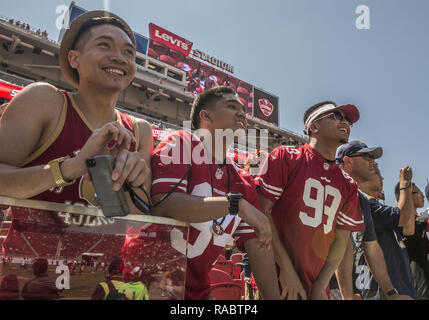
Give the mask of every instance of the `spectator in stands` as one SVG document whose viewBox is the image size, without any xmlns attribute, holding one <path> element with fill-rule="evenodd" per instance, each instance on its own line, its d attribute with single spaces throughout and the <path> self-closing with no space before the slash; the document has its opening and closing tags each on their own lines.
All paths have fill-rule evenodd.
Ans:
<svg viewBox="0 0 429 320">
<path fill-rule="evenodd" d="M 198 130 L 195 134 L 182 130 L 171 133 L 154 151 L 152 157 L 153 183 L 152 191 L 154 203 L 161 200 L 166 194 L 170 195 L 153 211 L 156 215 L 170 217 L 191 223 L 189 237 L 193 239 L 188 248 L 187 255 L 186 288 L 185 299 L 208 299 L 209 280 L 208 273 L 213 264 L 233 235 L 237 245 L 242 251 L 244 247 L 252 264 L 252 269 L 264 299 L 279 299 L 279 291 L 275 275 L 275 269 L 272 251 L 269 248 L 271 241 L 271 230 L 268 219 L 258 209 L 258 200 L 253 180 L 247 173 L 226 159 L 226 152 L 229 147 L 223 139 L 216 140 L 215 130 L 244 130 L 247 125 L 243 106 L 234 90 L 227 87 L 216 87 L 206 91 L 196 98 L 191 109 L 191 120 L 193 129 Z M 194 157 L 186 159 L 186 155 L 194 154 Z M 204 158 L 194 158 L 197 153 Z M 173 160 L 174 155 L 180 155 L 177 159 Z M 183 251 L 187 245 L 183 242 Z M 252 226 L 257 230 L 257 235 Z M 200 139 L 199 134 L 204 135 Z M 182 154 L 182 146 L 185 150 Z"/>
<path fill-rule="evenodd" d="M 258 187 L 260 203 L 264 213 L 270 216 L 273 227 L 273 244 L 276 260 L 279 267 L 279 278 L 282 288 L 282 296 L 291 300 L 298 299 L 327 300 L 329 282 L 343 257 L 349 236 L 351 231 L 359 231 L 364 229 L 356 185 L 335 165 L 335 152 L 340 145 L 348 141 L 352 124 L 359 120 L 359 110 L 353 105 L 337 106 L 334 102 L 325 101 L 308 108 L 304 115 L 305 132 L 311 137 L 309 143 L 302 147 L 281 146 L 274 149 L 265 162 L 256 180 Z M 322 215 L 330 215 L 326 221 Z"/>
<path fill-rule="evenodd" d="M 411 268 L 414 279 L 416 292 L 419 299 L 429 299 L 429 279 L 428 242 L 426 236 L 426 231 L 428 224 L 428 220 L 418 215 L 417 209 L 424 207 L 424 196 L 421 190 L 413 183 L 412 190 L 412 197 L 415 214 L 415 230 L 414 234 L 407 236 L 404 241 L 411 264 Z M 395 187 L 395 196 L 398 202 L 399 201 L 400 191 L 400 182 Z"/>
<path fill-rule="evenodd" d="M 122 275 L 123 267 L 123 263 L 121 257 L 114 257 L 109 265 L 107 277 L 106 281 L 100 283 L 96 288 L 90 300 L 149 300 L 149 296 L 148 291 L 145 285 L 141 281 L 135 282 L 124 282 Z"/>
<path fill-rule="evenodd" d="M 367 195 L 373 195 L 379 192 L 382 188 L 382 180 L 375 160 L 382 156 L 382 147 L 368 148 L 365 144 L 360 141 L 353 141 L 343 145 L 337 150 L 336 159 L 339 166 L 357 182 L 359 189 L 359 193 L 360 207 L 364 217 L 365 229 L 363 232 L 356 232 L 352 233 L 353 242 L 349 239 L 345 254 L 341 263 L 336 272 L 338 282 L 343 300 L 351 300 L 355 299 L 354 292 L 360 292 L 365 299 L 369 297 L 368 291 L 377 291 L 379 287 L 374 285 L 376 281 L 385 295 L 392 300 L 409 299 L 409 297 L 399 295 L 395 290 L 389 275 L 382 249 L 378 243 L 371 210 L 371 205 Z M 364 286 L 370 283 L 373 278 L 373 288 Z M 354 290 L 353 282 L 358 287 Z M 354 264 L 359 267 L 353 269 Z M 358 281 L 352 282 L 357 277 Z M 372 275 L 369 272 L 371 269 Z"/>
<path fill-rule="evenodd" d="M 429 179 L 425 188 L 425 196 L 427 201 L 429 201 Z M 420 214 L 421 216 L 427 219 L 429 218 L 429 206 L 427 209 Z"/>
<path fill-rule="evenodd" d="M 28 300 L 53 300 L 59 298 L 59 291 L 56 286 L 56 281 L 54 277 L 49 277 L 47 273 L 48 269 L 48 263 L 47 259 L 39 258 L 34 263 L 32 268 L 34 273 L 35 277 L 27 282 L 24 286 L 22 291 L 22 295 L 23 299 Z"/>
<path fill-rule="evenodd" d="M 19 300 L 20 296 L 18 279 L 16 274 L 9 274 L 4 276 L 1 282 L 0 287 L 0 300 Z"/>
<path fill-rule="evenodd" d="M 10 103 L 3 115 L 0 130 L 0 194 L 4 196 L 61 202 L 94 204 L 94 192 L 82 196 L 79 189 L 87 172 L 85 161 L 90 156 L 109 153 L 115 157 L 115 169 L 112 175 L 114 183 L 113 189 L 118 190 L 126 180 L 134 187 L 144 186 L 148 191 L 150 187 L 150 170 L 148 166 L 152 149 L 152 129 L 148 122 L 117 112 L 115 108 L 120 92 L 128 86 L 133 79 L 136 71 L 135 58 L 136 43 L 133 33 L 127 24 L 116 15 L 103 11 L 89 11 L 78 17 L 66 32 L 61 43 L 59 59 L 64 77 L 78 90 L 74 93 L 65 93 L 46 83 L 34 83 L 23 89 Z"/>
</svg>

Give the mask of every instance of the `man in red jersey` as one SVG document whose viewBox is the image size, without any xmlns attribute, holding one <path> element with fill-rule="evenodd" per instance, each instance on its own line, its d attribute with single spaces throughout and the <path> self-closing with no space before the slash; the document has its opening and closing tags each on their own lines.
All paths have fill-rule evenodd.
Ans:
<svg viewBox="0 0 429 320">
<path fill-rule="evenodd" d="M 174 190 L 156 209 L 155 214 L 190 222 L 189 241 L 187 251 L 186 290 L 185 299 L 208 299 L 210 284 L 208 274 L 214 263 L 232 237 L 235 237 L 237 247 L 245 249 L 251 262 L 255 278 L 264 299 L 280 299 L 275 270 L 273 254 L 270 248 L 271 238 L 271 230 L 268 218 L 258 210 L 258 197 L 253 180 L 249 174 L 227 159 L 228 138 L 216 136 L 218 133 L 243 131 L 247 125 L 243 106 L 234 90 L 228 87 L 216 87 L 206 91 L 196 98 L 191 111 L 192 129 L 198 129 L 195 134 L 184 130 L 176 131 L 166 137 L 154 151 L 152 157 L 152 170 L 153 174 L 152 191 L 154 203 L 161 200 L 167 194 Z M 172 247 L 185 254 L 187 234 L 172 240 Z"/>
<path fill-rule="evenodd" d="M 270 154 L 256 179 L 260 196 L 260 201 L 263 212 L 270 215 L 277 231 L 273 231 L 273 241 L 274 253 L 279 270 L 279 278 L 282 288 L 282 296 L 291 299 L 327 299 L 327 290 L 330 279 L 339 264 L 344 253 L 350 232 L 364 229 L 360 210 L 357 187 L 355 182 L 339 168 L 335 162 L 335 152 L 340 145 L 348 141 L 351 125 L 359 119 L 358 109 L 352 105 L 337 106 L 335 103 L 327 101 L 315 105 L 307 110 L 304 116 L 305 131 L 310 137 L 309 143 L 299 147 L 280 146 L 275 149 Z"/>
<path fill-rule="evenodd" d="M 47 83 L 36 83 L 29 85 L 14 97 L 0 119 L 0 195 L 18 198 L 26 198 L 71 204 L 94 205 L 94 189 L 91 182 L 84 178 L 87 172 L 85 161 L 90 156 L 111 153 L 115 159 L 115 169 L 112 174 L 114 184 L 113 189 L 118 190 L 126 180 L 134 187 L 144 186 L 149 192 L 151 181 L 150 170 L 147 164 L 150 160 L 152 148 L 152 133 L 149 123 L 118 112 L 115 108 L 119 95 L 132 81 L 136 72 L 135 55 L 136 42 L 132 30 L 120 17 L 105 11 L 90 11 L 76 18 L 66 32 L 60 46 L 59 60 L 62 72 L 67 81 L 78 90 L 73 93 L 64 92 Z M 101 224 L 108 224 L 104 218 L 96 218 L 98 223 L 90 216 L 72 216 L 68 213 L 51 215 L 30 210 L 16 210 L 8 237 L 3 244 L 6 253 L 24 250 L 20 233 L 24 230 L 34 233 L 31 252 L 36 251 L 36 234 L 40 236 L 40 225 L 47 225 L 45 232 L 50 233 L 50 237 L 72 224 L 94 227 Z M 57 247 L 44 249 L 46 254 L 55 254 Z M 73 245 L 73 237 L 69 235 L 68 247 Z M 88 242 L 88 248 L 94 243 Z"/>
<path fill-rule="evenodd" d="M 86 173 L 85 159 L 94 155 L 110 153 L 116 157 L 116 167 L 112 175 L 116 191 L 127 179 L 135 188 L 144 184 L 149 190 L 150 182 L 150 171 L 147 165 L 152 150 L 151 127 L 146 121 L 118 113 L 115 109 L 120 92 L 130 84 L 134 77 L 136 69 L 135 60 L 135 42 L 134 35 L 125 21 L 113 14 L 103 11 L 92 11 L 79 16 L 71 25 L 65 34 L 61 44 L 59 60 L 64 77 L 78 90 L 74 93 L 62 92 L 53 86 L 45 83 L 35 83 L 26 87 L 10 102 L 1 119 L 0 126 L 0 194 L 6 196 L 73 203 L 90 203 L 93 195 L 85 194 L 82 178 Z M 113 140 L 114 146 L 108 144 Z"/>
</svg>

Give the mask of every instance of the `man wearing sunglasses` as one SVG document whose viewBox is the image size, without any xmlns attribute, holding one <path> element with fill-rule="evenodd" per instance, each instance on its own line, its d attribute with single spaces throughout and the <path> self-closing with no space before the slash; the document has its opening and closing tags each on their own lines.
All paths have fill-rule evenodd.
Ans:
<svg viewBox="0 0 429 320">
<path fill-rule="evenodd" d="M 397 208 L 381 204 L 374 196 L 383 190 L 383 180 L 375 160 L 381 157 L 383 151 L 381 147 L 370 148 L 361 141 L 352 141 L 338 148 L 336 159 L 341 168 L 351 176 L 357 183 L 360 190 L 360 201 L 366 228 L 364 233 L 352 233 L 354 245 L 350 239 L 342 262 L 337 271 L 337 279 L 344 299 L 353 299 L 352 271 L 353 267 L 353 246 L 355 249 L 355 260 L 356 270 L 354 275 L 356 287 L 364 299 L 378 300 L 383 299 L 394 300 L 416 298 L 408 256 L 403 241 L 403 235 L 409 235 L 414 232 L 413 219 L 413 206 L 411 192 L 412 169 L 408 167 L 400 168 L 400 193 Z"/>
<path fill-rule="evenodd" d="M 298 147 L 281 146 L 274 149 L 265 162 L 256 180 L 260 196 L 260 202 L 264 213 L 268 214 L 273 224 L 273 245 L 276 262 L 279 268 L 279 280 L 282 287 L 282 297 L 289 299 L 328 299 L 328 287 L 330 279 L 340 262 L 345 250 L 350 231 L 363 230 L 364 226 L 360 210 L 357 187 L 353 180 L 343 173 L 335 162 L 335 152 L 340 145 L 348 141 L 351 125 L 359 120 L 359 110 L 353 105 L 337 106 L 334 102 L 326 101 L 313 106 L 306 111 L 304 117 L 305 132 L 310 138 L 308 144 Z"/>
</svg>

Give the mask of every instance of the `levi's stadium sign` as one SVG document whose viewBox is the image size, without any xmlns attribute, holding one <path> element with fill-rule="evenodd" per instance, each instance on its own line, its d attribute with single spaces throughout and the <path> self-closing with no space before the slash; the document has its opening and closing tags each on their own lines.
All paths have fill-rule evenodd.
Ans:
<svg viewBox="0 0 429 320">
<path fill-rule="evenodd" d="M 0 97 L 3 98 L 11 100 L 18 92 L 22 90 L 22 88 L 5 83 L 0 81 Z"/>
<path fill-rule="evenodd" d="M 209 63 L 221 69 L 231 73 L 234 73 L 234 67 L 224 62 L 205 53 L 201 51 L 195 49 L 191 51 L 191 55 L 196 58 L 200 59 Z"/>
<path fill-rule="evenodd" d="M 154 41 L 160 42 L 165 45 L 169 48 L 181 52 L 187 56 L 188 56 L 192 48 L 193 43 L 173 33 L 154 24 L 150 23 L 149 25 L 150 37 Z"/>
</svg>

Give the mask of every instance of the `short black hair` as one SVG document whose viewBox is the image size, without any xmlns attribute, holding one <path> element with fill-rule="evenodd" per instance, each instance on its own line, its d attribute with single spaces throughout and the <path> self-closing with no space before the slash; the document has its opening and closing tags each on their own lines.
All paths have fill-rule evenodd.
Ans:
<svg viewBox="0 0 429 320">
<path fill-rule="evenodd" d="M 213 100 L 222 98 L 224 94 L 237 94 L 233 88 L 225 86 L 216 86 L 218 87 L 211 88 L 207 90 L 202 93 L 197 97 L 195 99 L 192 106 L 190 117 L 193 131 L 199 129 L 200 123 L 200 119 L 199 115 L 200 111 L 208 107 L 213 101 Z"/>
<path fill-rule="evenodd" d="M 325 101 L 318 103 L 310 107 L 305 111 L 303 119 L 304 124 L 304 126 L 309 116 L 316 110 L 322 106 L 328 104 L 332 104 L 336 106 L 337 106 L 335 102 L 331 101 Z M 304 131 L 305 134 L 310 135 L 311 135 L 311 131 L 307 132 Z"/>
<path fill-rule="evenodd" d="M 134 36 L 132 30 L 123 25 L 123 23 L 117 19 L 113 17 L 99 17 L 101 18 L 97 18 L 91 19 L 84 23 L 81 27 L 75 39 L 72 47 L 75 51 L 77 49 L 76 46 L 78 44 L 79 40 L 83 35 L 87 34 L 90 29 L 95 26 L 103 25 L 108 24 L 113 25 L 119 28 L 126 33 L 134 45 L 134 40 L 133 42 Z"/>
</svg>

